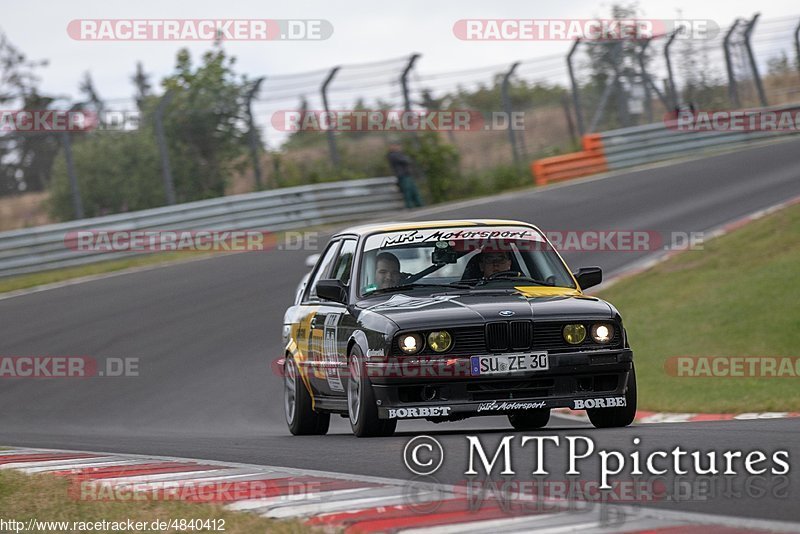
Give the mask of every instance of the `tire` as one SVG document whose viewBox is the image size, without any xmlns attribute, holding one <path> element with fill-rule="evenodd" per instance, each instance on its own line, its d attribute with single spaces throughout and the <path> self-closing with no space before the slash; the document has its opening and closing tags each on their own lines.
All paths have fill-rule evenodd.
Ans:
<svg viewBox="0 0 800 534">
<path fill-rule="evenodd" d="M 513 428 L 520 431 L 539 429 L 545 427 L 549 421 L 550 415 L 550 409 L 535 409 L 533 410 L 508 414 L 508 419 Z"/>
<path fill-rule="evenodd" d="M 610 408 L 595 408 L 586 410 L 588 417 L 595 428 L 612 428 L 625 427 L 631 424 L 635 419 L 637 404 L 637 390 L 635 369 L 633 363 L 629 373 L 625 397 L 627 406 Z"/>
<path fill-rule="evenodd" d="M 349 373 L 347 387 L 347 398 L 348 414 L 352 431 L 356 437 L 366 437 L 390 436 L 395 432 L 397 420 L 382 420 L 378 418 L 378 411 L 373 389 L 366 372 L 362 353 L 357 345 L 352 348 L 349 360 Z"/>
<path fill-rule="evenodd" d="M 287 355 L 284 365 L 284 408 L 286 420 L 290 431 L 293 435 L 323 435 L 328 432 L 331 414 L 315 412 L 312 407 L 311 395 L 301 377 L 296 363 L 292 357 Z"/>
</svg>

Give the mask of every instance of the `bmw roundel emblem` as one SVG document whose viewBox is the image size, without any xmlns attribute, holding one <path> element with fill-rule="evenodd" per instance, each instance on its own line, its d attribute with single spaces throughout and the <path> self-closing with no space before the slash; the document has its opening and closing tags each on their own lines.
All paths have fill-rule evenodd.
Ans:
<svg viewBox="0 0 800 534">
<path fill-rule="evenodd" d="M 512 316 L 516 313 L 514 311 L 508 310 L 503 310 L 499 312 L 499 316 L 508 317 Z"/>
</svg>

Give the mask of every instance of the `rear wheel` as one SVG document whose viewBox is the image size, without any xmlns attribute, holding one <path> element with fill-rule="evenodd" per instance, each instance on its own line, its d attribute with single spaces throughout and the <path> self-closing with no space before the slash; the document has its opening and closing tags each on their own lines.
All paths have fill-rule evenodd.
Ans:
<svg viewBox="0 0 800 534">
<path fill-rule="evenodd" d="M 395 432 L 397 420 L 382 420 L 378 418 L 378 411 L 373 389 L 366 372 L 362 352 L 356 344 L 352 350 L 349 360 L 349 375 L 347 389 L 347 397 L 349 417 L 353 433 L 358 437 L 390 436 Z"/>
<path fill-rule="evenodd" d="M 529 411 L 513 413 L 508 415 L 509 422 L 510 422 L 514 429 L 522 431 L 542 428 L 546 426 L 549 421 L 550 415 L 550 409 L 535 409 Z"/>
<path fill-rule="evenodd" d="M 597 428 L 605 428 L 624 427 L 630 425 L 635 419 L 637 404 L 637 390 L 635 370 L 633 363 L 628 376 L 627 388 L 625 395 L 626 405 L 621 407 L 605 408 L 594 408 L 585 410 L 592 424 Z"/>
<path fill-rule="evenodd" d="M 296 362 L 291 356 L 287 356 L 284 365 L 284 401 L 285 415 L 290 432 L 295 435 L 319 435 L 326 434 L 329 428 L 330 414 L 315 412 L 312 407 L 312 399 L 300 375 Z"/>
</svg>

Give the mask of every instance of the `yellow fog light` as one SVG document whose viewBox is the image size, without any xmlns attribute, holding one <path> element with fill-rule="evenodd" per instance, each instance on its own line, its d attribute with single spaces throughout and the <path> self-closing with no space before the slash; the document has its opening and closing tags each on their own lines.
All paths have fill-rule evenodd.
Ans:
<svg viewBox="0 0 800 534">
<path fill-rule="evenodd" d="M 563 336 L 566 342 L 570 344 L 576 345 L 582 343 L 586 336 L 586 328 L 581 324 L 567 324 L 563 329 Z"/>
<path fill-rule="evenodd" d="M 444 352 L 450 349 L 452 345 L 452 337 L 448 331 L 436 331 L 430 333 L 427 338 L 428 345 L 434 352 Z"/>
<path fill-rule="evenodd" d="M 422 337 L 418 334 L 414 333 L 402 334 L 398 339 L 398 347 L 406 354 L 414 354 L 418 352 L 422 349 L 423 341 Z"/>
<path fill-rule="evenodd" d="M 595 342 L 602 344 L 608 343 L 612 339 L 614 334 L 614 330 L 613 325 L 600 323 L 592 325 L 591 334 Z"/>
</svg>

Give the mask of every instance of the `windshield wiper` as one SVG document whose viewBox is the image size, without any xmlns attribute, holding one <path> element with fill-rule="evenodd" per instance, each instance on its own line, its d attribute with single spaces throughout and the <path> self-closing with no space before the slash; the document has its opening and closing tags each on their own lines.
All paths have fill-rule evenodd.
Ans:
<svg viewBox="0 0 800 534">
<path fill-rule="evenodd" d="M 404 284 L 380 289 L 376 289 L 365 294 L 365 296 L 393 292 L 402 291 L 416 288 L 425 287 L 449 287 L 448 285 L 440 284 L 421 284 L 414 283 L 410 284 Z"/>
<path fill-rule="evenodd" d="M 484 285 L 495 280 L 515 280 L 524 281 L 529 283 L 533 283 L 537 285 L 552 286 L 552 284 L 526 276 L 522 275 L 516 275 L 512 273 L 506 274 L 501 274 L 492 278 L 482 280 L 475 285 Z"/>
</svg>

